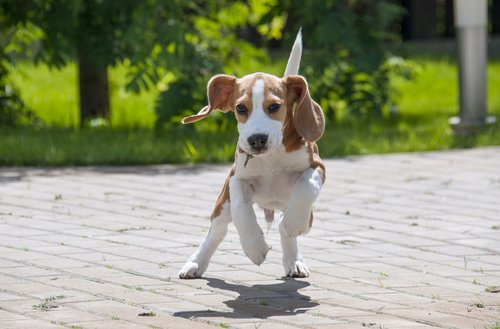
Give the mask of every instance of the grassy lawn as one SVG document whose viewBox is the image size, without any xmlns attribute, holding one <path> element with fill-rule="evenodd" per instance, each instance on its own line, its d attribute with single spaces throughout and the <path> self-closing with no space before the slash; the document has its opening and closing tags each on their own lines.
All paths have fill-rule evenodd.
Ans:
<svg viewBox="0 0 500 329">
<path fill-rule="evenodd" d="M 76 66 L 72 63 L 59 71 L 55 69 L 50 69 L 45 65 L 22 64 L 15 72 L 13 81 L 21 91 L 22 97 L 26 104 L 33 109 L 48 127 L 65 128 L 78 127 L 79 123 L 79 102 L 77 84 L 78 79 Z M 111 99 L 111 126 L 119 128 L 152 128 L 155 120 L 154 106 L 157 92 L 152 89 L 139 95 L 126 92 L 123 84 L 126 79 L 126 69 L 122 67 L 110 69 L 110 79 L 109 83 Z"/>
<path fill-rule="evenodd" d="M 122 85 L 125 78 L 125 69 L 119 68 L 111 70 L 112 115 L 109 128 L 78 129 L 78 103 L 75 66 L 71 65 L 60 71 L 51 70 L 43 66 L 22 65 L 16 73 L 16 83 L 22 92 L 23 99 L 42 119 L 48 127 L 43 129 L 0 127 L 0 165 L 41 165 L 48 166 L 71 165 L 94 165 L 113 164 L 118 165 L 141 164 L 230 161 L 234 152 L 236 132 L 196 134 L 194 127 L 181 126 L 173 131 L 154 131 L 154 104 L 156 91 L 152 90 L 139 95 L 127 93 Z M 397 117 L 374 122 L 344 121 L 329 125 L 320 143 L 321 155 L 325 157 L 359 154 L 420 151 L 491 145 L 500 145 L 500 123 L 495 125 L 474 136 L 468 137 L 454 136 L 448 124 L 448 118 L 457 113 L 457 74 L 454 62 L 445 59 L 418 59 L 420 70 L 413 81 L 394 79 L 393 84 L 399 92 Z M 488 103 L 489 113 L 500 117 L 500 61 L 491 61 L 488 67 Z"/>
<path fill-rule="evenodd" d="M 376 153 L 420 151 L 491 145 L 500 145 L 500 124 L 493 125 L 475 136 L 463 137 L 454 135 L 448 123 L 448 118 L 458 114 L 458 76 L 454 62 L 444 59 L 439 60 L 419 59 L 420 69 L 415 79 L 410 81 L 395 79 L 393 84 L 399 92 L 398 104 L 399 116 L 395 119 L 387 119 L 380 122 L 373 122 L 369 124 L 345 122 L 330 128 L 326 140 L 322 140 L 321 151 L 330 155 L 365 154 Z M 500 118 L 500 65 L 499 61 L 488 63 L 488 112 Z"/>
<path fill-rule="evenodd" d="M 222 134 L 208 133 L 199 136 L 193 132 L 177 135 L 164 131 L 155 131 L 151 129 L 127 129 L 123 128 L 113 129 L 86 129 L 80 130 L 59 128 L 43 129 L 39 130 L 24 128 L 20 129 L 3 129 L 0 133 L 0 165 L 27 165 L 31 166 L 44 165 L 51 166 L 74 165 L 121 165 L 198 162 L 213 162 L 228 161 L 234 153 L 235 147 L 229 141 L 236 140 L 235 135 L 228 133 Z"/>
</svg>

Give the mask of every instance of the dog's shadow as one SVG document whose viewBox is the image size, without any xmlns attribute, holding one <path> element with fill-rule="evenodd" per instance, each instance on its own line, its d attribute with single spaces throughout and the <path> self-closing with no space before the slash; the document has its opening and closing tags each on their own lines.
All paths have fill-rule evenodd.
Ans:
<svg viewBox="0 0 500 329">
<path fill-rule="evenodd" d="M 292 316 L 298 314 L 304 313 L 309 309 L 319 305 L 317 302 L 311 300 L 308 296 L 300 294 L 297 290 L 310 286 L 308 282 L 284 277 L 274 284 L 260 284 L 249 286 L 229 283 L 220 279 L 210 278 L 205 279 L 210 287 L 220 290 L 224 290 L 238 293 L 240 295 L 236 299 L 232 299 L 222 302 L 233 311 L 224 312 L 208 310 L 177 312 L 173 314 L 176 316 L 185 318 L 202 317 L 248 318 L 260 318 L 265 319 L 272 316 Z"/>
</svg>

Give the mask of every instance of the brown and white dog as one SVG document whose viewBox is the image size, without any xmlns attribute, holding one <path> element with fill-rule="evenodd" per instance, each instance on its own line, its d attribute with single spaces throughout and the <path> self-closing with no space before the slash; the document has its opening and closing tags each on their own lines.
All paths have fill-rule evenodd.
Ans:
<svg viewBox="0 0 500 329">
<path fill-rule="evenodd" d="M 254 203 L 263 208 L 267 222 L 273 221 L 275 210 L 280 211 L 279 229 L 283 253 L 283 263 L 286 275 L 292 277 L 306 277 L 310 274 L 298 249 L 297 236 L 308 232 L 313 222 L 312 204 L 317 198 L 325 180 L 325 166 L 319 157 L 316 142 L 323 134 L 325 122 L 322 108 L 311 98 L 306 80 L 298 74 L 302 49 L 301 33 L 299 32 L 291 52 L 284 77 L 280 78 L 263 73 L 250 74 L 240 79 L 227 75 L 216 75 L 208 83 L 208 105 L 197 114 L 183 119 L 183 123 L 191 123 L 206 118 L 212 110 L 235 113 L 239 135 L 234 164 L 218 198 L 211 217 L 211 228 L 199 247 L 179 272 L 179 278 L 200 278 L 207 268 L 211 257 L 227 233 L 227 226 L 232 220 L 239 234 L 241 244 L 246 255 L 254 264 L 261 265 L 270 249 L 265 240 L 263 232 L 257 221 L 253 207 Z"/>
</svg>

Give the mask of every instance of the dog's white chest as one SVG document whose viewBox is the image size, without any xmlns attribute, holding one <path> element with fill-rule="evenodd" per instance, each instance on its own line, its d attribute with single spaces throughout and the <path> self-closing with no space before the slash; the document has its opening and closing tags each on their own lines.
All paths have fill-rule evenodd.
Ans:
<svg viewBox="0 0 500 329">
<path fill-rule="evenodd" d="M 240 153 L 237 158 L 236 165 L 235 178 L 240 179 L 248 183 L 250 187 L 249 196 L 253 202 L 257 203 L 262 208 L 284 210 L 293 187 L 298 179 L 306 169 L 310 167 L 309 155 L 305 147 L 293 152 L 287 153 L 283 148 L 266 156 L 253 158 L 249 159 L 245 167 L 247 155 Z"/>
<path fill-rule="evenodd" d="M 301 176 L 301 172 L 288 172 L 290 173 L 276 174 L 272 176 L 262 176 L 251 181 L 251 185 L 253 193 L 253 201 L 259 205 L 259 207 L 267 209 L 277 209 L 283 211 L 285 208 L 290 197 L 291 191 L 297 179 Z"/>
</svg>

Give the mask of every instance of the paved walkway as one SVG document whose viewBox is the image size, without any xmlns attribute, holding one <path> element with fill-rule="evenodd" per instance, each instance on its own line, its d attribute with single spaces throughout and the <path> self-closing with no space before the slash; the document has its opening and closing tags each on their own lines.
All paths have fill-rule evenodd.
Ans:
<svg viewBox="0 0 500 329">
<path fill-rule="evenodd" d="M 266 238 L 273 247 L 263 265 L 256 267 L 243 255 L 233 225 L 202 280 L 179 280 L 176 275 L 185 260 L 195 249 L 209 227 L 208 217 L 229 166 L 201 166 L 193 168 L 166 166 L 125 168 L 0 169 L 0 328 L 208 328 L 275 329 L 298 328 L 481 328 L 500 327 L 500 292 L 495 293 L 500 285 L 500 147 L 446 152 L 355 157 L 329 160 L 327 183 L 316 205 L 315 224 L 310 234 L 299 239 L 304 256 L 311 271 L 311 278 L 296 280 L 282 278 L 281 251 L 276 224 Z"/>
</svg>

